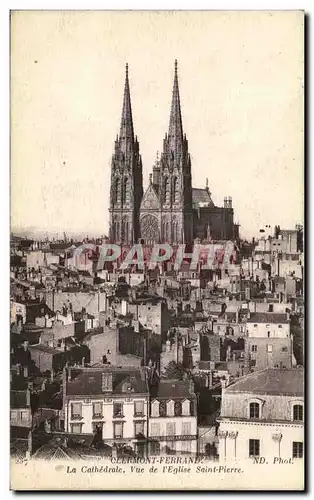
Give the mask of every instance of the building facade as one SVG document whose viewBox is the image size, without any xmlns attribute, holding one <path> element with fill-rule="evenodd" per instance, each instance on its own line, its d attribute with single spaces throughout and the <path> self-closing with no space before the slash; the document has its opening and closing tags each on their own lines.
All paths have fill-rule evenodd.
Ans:
<svg viewBox="0 0 314 500">
<path fill-rule="evenodd" d="M 247 375 L 222 390 L 222 397 L 219 433 L 219 454 L 220 460 L 242 460 L 263 457 L 271 463 L 275 460 L 298 460 L 303 458 L 304 402 L 303 369 L 270 369 Z"/>
<path fill-rule="evenodd" d="M 150 455 L 179 454 L 197 454 L 197 407 L 196 396 L 194 392 L 187 382 L 175 380 L 161 380 L 155 392 L 151 398 L 149 422 L 149 434 L 148 438 L 149 442 L 148 452 Z"/>
<path fill-rule="evenodd" d="M 64 371 L 64 400 L 63 407 L 65 432 L 76 434 L 98 434 L 102 442 L 112 447 L 118 447 L 128 446 L 141 455 L 145 452 L 146 443 L 149 395 L 147 381 L 144 371 L 136 367 L 128 366 L 121 368 L 114 366 L 105 366 L 98 368 L 68 369 Z"/>
<path fill-rule="evenodd" d="M 225 196 L 223 207 L 216 207 L 212 200 L 207 179 L 205 188 L 192 188 L 191 159 L 187 140 L 183 127 L 179 88 L 177 61 L 175 60 L 174 79 L 168 131 L 165 135 L 161 155 L 157 155 L 147 189 L 143 195 L 142 166 L 138 140 L 134 135 L 129 81 L 128 66 L 126 66 L 125 83 L 120 133 L 115 142 L 111 168 L 110 223 L 110 241 L 123 245 L 129 245 L 139 242 L 150 245 L 156 242 L 191 245 L 194 239 L 205 240 L 233 240 L 237 232 L 233 220 L 232 199 Z"/>
<path fill-rule="evenodd" d="M 247 336 L 245 345 L 246 353 L 246 358 L 250 367 L 255 370 L 262 370 L 266 368 L 291 368 L 293 361 L 293 340 L 290 331 L 290 321 L 288 313 L 249 313 L 247 320 Z"/>
</svg>

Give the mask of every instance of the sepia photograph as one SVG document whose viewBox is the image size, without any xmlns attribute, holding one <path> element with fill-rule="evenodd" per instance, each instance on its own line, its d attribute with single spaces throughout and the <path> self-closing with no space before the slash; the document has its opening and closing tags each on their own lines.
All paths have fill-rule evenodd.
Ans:
<svg viewBox="0 0 314 500">
<path fill-rule="evenodd" d="M 10 12 L 10 486 L 11 490 L 171 490 L 269 490 L 304 491 L 304 74 L 304 11 L 170 11 L 14 10 Z"/>
</svg>

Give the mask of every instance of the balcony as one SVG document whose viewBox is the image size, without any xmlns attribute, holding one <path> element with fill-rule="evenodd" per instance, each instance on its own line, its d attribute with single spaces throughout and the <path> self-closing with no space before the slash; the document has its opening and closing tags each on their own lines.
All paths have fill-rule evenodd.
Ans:
<svg viewBox="0 0 314 500">
<path fill-rule="evenodd" d="M 82 415 L 78 414 L 72 414 L 71 416 L 71 420 L 81 420 L 83 419 Z"/>
<path fill-rule="evenodd" d="M 102 419 L 104 418 L 103 414 L 99 413 L 94 413 L 92 418 L 94 419 L 92 420 L 98 419 L 96 420 Z"/>
</svg>

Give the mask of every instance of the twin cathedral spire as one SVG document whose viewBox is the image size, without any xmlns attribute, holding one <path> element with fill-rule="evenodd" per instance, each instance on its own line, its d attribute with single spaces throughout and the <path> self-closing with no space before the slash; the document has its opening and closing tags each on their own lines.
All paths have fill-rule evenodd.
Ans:
<svg viewBox="0 0 314 500">
<path fill-rule="evenodd" d="M 130 92 L 128 64 L 126 67 L 124 93 L 121 119 L 120 132 L 116 139 L 111 169 L 110 218 L 110 240 L 116 243 L 130 245 L 141 241 L 147 244 L 151 244 L 155 242 L 166 242 L 174 244 L 184 243 L 188 244 L 192 242 L 193 229 L 191 171 L 191 162 L 188 150 L 188 143 L 183 131 L 178 78 L 178 66 L 175 60 L 173 89 L 168 132 L 165 136 L 161 156 L 156 160 L 148 188 L 143 196 L 142 163 L 137 138 L 134 134 L 132 111 Z"/>
</svg>

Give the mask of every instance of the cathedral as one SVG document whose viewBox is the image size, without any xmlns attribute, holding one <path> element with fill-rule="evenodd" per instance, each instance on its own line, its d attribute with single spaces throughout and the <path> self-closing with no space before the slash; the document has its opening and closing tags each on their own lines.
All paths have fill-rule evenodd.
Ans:
<svg viewBox="0 0 314 500">
<path fill-rule="evenodd" d="M 146 245 L 166 242 L 174 245 L 181 244 L 192 245 L 194 241 L 205 242 L 221 240 L 235 240 L 238 236 L 238 226 L 234 224 L 232 202 L 231 197 L 224 197 L 224 207 L 216 207 L 212 200 L 207 178 L 205 188 L 192 188 L 191 160 L 188 147 L 188 141 L 183 131 L 180 101 L 177 60 L 175 61 L 173 89 L 168 132 L 164 136 L 162 153 L 157 158 L 146 191 L 143 191 L 143 170 L 138 139 L 134 132 L 129 81 L 128 64 L 126 70 L 120 133 L 115 142 L 111 165 L 110 216 L 110 240 L 120 245 L 130 245 L 140 242 Z"/>
</svg>

